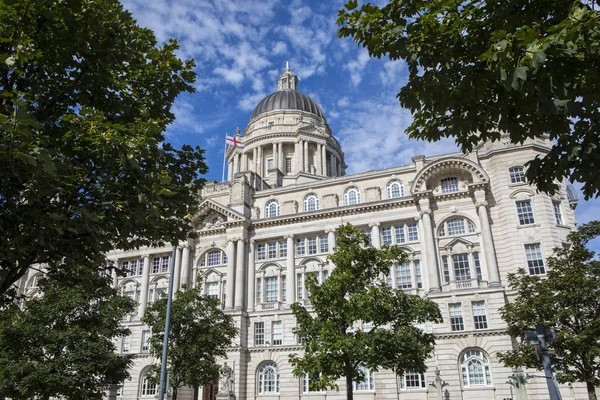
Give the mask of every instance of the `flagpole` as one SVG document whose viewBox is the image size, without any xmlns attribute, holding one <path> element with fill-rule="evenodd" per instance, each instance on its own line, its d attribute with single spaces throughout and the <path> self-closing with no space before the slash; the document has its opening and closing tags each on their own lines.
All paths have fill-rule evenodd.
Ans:
<svg viewBox="0 0 600 400">
<path fill-rule="evenodd" d="M 225 170 L 226 158 L 227 142 L 227 138 L 225 142 L 224 155 L 223 160 L 222 177 L 222 182 L 226 181 L 225 180 Z M 227 137 L 227 132 L 226 134 L 226 139 Z"/>
</svg>

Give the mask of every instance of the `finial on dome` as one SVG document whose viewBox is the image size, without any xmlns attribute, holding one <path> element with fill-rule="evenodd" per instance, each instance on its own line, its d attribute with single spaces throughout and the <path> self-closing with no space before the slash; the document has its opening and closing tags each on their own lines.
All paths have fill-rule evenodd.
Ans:
<svg viewBox="0 0 600 400">
<path fill-rule="evenodd" d="M 237 127 L 236 131 L 236 135 L 238 138 L 241 134 L 240 128 L 238 127 Z"/>
<path fill-rule="evenodd" d="M 289 61 L 286 61 L 286 67 L 284 72 L 280 76 L 278 83 L 278 91 L 289 90 L 296 90 L 298 80 L 297 76 L 290 72 L 289 65 Z"/>
</svg>

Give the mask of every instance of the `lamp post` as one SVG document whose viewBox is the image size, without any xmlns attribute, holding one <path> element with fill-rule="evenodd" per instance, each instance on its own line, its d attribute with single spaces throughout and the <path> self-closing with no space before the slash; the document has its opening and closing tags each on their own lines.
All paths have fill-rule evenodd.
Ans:
<svg viewBox="0 0 600 400">
<path fill-rule="evenodd" d="M 545 374 L 544 377 L 546 381 L 550 397 L 550 400 L 562 400 L 562 398 L 557 385 L 554 379 L 551 363 L 547 347 L 547 342 L 552 342 L 556 341 L 556 333 L 554 328 L 546 328 L 543 326 L 538 324 L 535 331 L 527 331 L 525 334 L 525 339 L 529 345 L 539 346 L 539 351 L 541 354 Z"/>
<path fill-rule="evenodd" d="M 161 364 L 161 370 L 159 390 L 158 400 L 164 400 L 166 377 L 167 377 L 166 368 L 168 349 L 168 341 L 170 326 L 172 299 L 173 295 L 175 260 L 177 245 L 174 243 L 172 250 L 171 264 L 170 268 L 169 283 L 167 298 L 167 306 L 165 322 L 164 337 Z"/>
</svg>

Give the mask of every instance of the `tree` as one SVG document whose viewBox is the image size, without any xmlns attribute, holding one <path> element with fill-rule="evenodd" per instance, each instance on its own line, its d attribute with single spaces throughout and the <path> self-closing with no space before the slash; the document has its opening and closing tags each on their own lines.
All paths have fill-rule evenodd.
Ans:
<svg viewBox="0 0 600 400">
<path fill-rule="evenodd" d="M 526 139 L 548 135 L 553 144 L 549 153 L 528 162 L 527 179 L 541 190 L 553 194 L 558 188 L 555 180 L 562 181 L 564 177 L 584 183 L 583 190 L 586 199 L 600 194 L 600 179 L 595 172 L 600 166 L 599 136 L 600 108 L 600 16 L 594 7 L 600 3 L 596 0 L 520 0 L 502 1 L 426 0 L 393 0 L 381 7 L 368 4 L 358 8 L 358 0 L 350 0 L 338 14 L 339 37 L 351 37 L 374 57 L 388 56 L 392 60 L 405 60 L 408 66 L 408 81 L 398 94 L 400 104 L 412 111 L 414 119 L 407 131 L 411 137 L 433 141 L 452 136 L 463 151 L 470 152 L 479 143 L 489 140 L 499 140 L 502 134 L 507 134 L 513 144 L 523 143 Z"/>
<path fill-rule="evenodd" d="M 172 303 L 172 310 L 167 359 L 169 382 L 173 390 L 173 400 L 177 399 L 177 389 L 185 385 L 196 388 L 215 381 L 219 375 L 220 367 L 217 363 L 217 357 L 226 358 L 226 353 L 238 331 L 231 316 L 226 314 L 221 309 L 218 300 L 200 294 L 200 286 L 186 291 L 178 291 Z M 151 354 L 160 361 L 151 367 L 151 371 L 156 377 L 160 376 L 160 362 L 162 355 L 167 302 L 165 297 L 154 302 L 146 309 L 142 322 L 148 325 L 152 330 L 152 335 L 149 340 Z"/>
<path fill-rule="evenodd" d="M 134 301 L 118 294 L 117 290 L 112 288 L 110 280 L 87 267 L 72 268 L 68 275 L 61 272 L 39 280 L 39 294 L 25 301 L 21 309 L 18 304 L 14 303 L 0 311 L 0 394 L 16 400 L 38 398 L 46 400 L 52 398 L 67 398 L 73 400 L 102 399 L 108 383 L 125 381 L 129 376 L 128 369 L 133 364 L 131 355 L 122 355 L 115 352 L 114 338 L 129 335 L 129 330 L 121 325 L 122 319 L 134 310 Z"/>
<path fill-rule="evenodd" d="M 204 181 L 197 176 L 207 171 L 201 148 L 187 146 L 177 149 L 164 141 L 165 127 L 175 119 L 170 107 L 181 92 L 192 92 L 195 78 L 193 61 L 182 61 L 174 55 L 179 45 L 173 40 L 158 46 L 152 31 L 138 26 L 117 0 L 68 0 L 62 1 L 28 0 L 0 2 L 0 230 L 4 233 L 0 246 L 0 297 L 33 265 L 43 263 L 51 270 L 75 268 L 79 265 L 98 266 L 104 262 L 106 253 L 114 248 L 127 249 L 186 238 L 190 229 L 186 216 L 193 213 L 198 201 L 197 193 Z"/>
<path fill-rule="evenodd" d="M 526 330 L 535 330 L 536 323 L 547 327 L 555 327 L 557 331 L 557 341 L 548 344 L 549 349 L 555 350 L 550 355 L 557 380 L 562 383 L 571 382 L 586 382 L 589 400 L 596 400 L 595 389 L 600 383 L 597 373 L 600 369 L 600 263 L 594 256 L 594 252 L 586 248 L 586 244 L 592 239 L 600 235 L 600 220 L 579 227 L 578 231 L 571 233 L 568 238 L 568 247 L 555 249 L 553 256 L 547 259 L 547 277 L 530 276 L 522 269 L 508 276 L 509 287 L 516 292 L 516 298 L 501 309 L 501 314 L 508 326 L 507 331 L 511 336 L 523 339 Z M 536 360 L 534 348 L 521 339 L 514 350 L 499 354 L 500 359 L 508 366 L 542 369 L 541 361 Z"/>
<path fill-rule="evenodd" d="M 292 304 L 292 309 L 298 323 L 294 331 L 302 340 L 303 355 L 293 354 L 289 358 L 294 368 L 293 373 L 297 376 L 309 375 L 311 389 L 338 388 L 335 381 L 343 376 L 346 381 L 347 400 L 353 399 L 353 382 L 361 382 L 365 377 L 363 368 L 376 371 L 380 368 L 390 369 L 400 376 L 406 371 L 422 372 L 426 370 L 425 361 L 433 352 L 435 343 L 433 334 L 424 333 L 415 323 L 442 322 L 440 310 L 433 301 L 390 288 L 382 277 L 389 275 L 393 263 L 405 261 L 407 256 L 396 246 L 384 246 L 380 249 L 370 246 L 368 236 L 350 224 L 345 224 L 337 229 L 336 249 L 327 259 L 336 266 L 329 277 L 319 285 L 314 275 L 307 275 L 306 282 L 312 308 L 307 309 L 299 303 Z M 360 321 L 371 326 L 370 331 L 355 329 Z"/>
</svg>

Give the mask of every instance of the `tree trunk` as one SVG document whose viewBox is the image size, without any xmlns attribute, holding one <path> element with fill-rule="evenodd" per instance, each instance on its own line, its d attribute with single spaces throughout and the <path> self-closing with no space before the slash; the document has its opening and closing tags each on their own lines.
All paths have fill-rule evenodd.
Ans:
<svg viewBox="0 0 600 400">
<path fill-rule="evenodd" d="M 588 399 L 591 400 L 597 400 L 596 392 L 595 389 L 596 389 L 592 382 L 586 382 L 587 389 L 588 393 Z"/>
<path fill-rule="evenodd" d="M 177 396 L 178 392 L 176 387 L 173 387 L 173 393 L 172 400 L 177 400 Z"/>
<path fill-rule="evenodd" d="M 194 387 L 193 398 L 193 400 L 198 400 L 199 394 L 199 389 L 198 387 Z"/>
<path fill-rule="evenodd" d="M 346 392 L 347 400 L 353 400 L 353 386 L 352 373 L 347 373 L 346 378 Z"/>
</svg>

